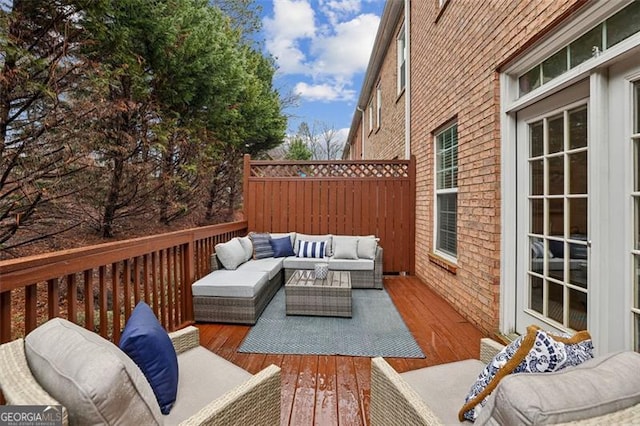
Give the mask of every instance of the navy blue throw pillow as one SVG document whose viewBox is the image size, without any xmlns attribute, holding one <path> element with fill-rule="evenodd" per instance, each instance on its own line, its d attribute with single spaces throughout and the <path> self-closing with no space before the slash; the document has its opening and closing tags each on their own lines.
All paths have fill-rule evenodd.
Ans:
<svg viewBox="0 0 640 426">
<path fill-rule="evenodd" d="M 285 237 L 273 239 L 273 237 L 270 241 L 273 251 L 274 252 L 273 257 L 281 257 L 294 256 L 295 254 L 289 237 L 285 235 Z"/>
<path fill-rule="evenodd" d="M 176 352 L 168 335 L 157 319 L 149 306 L 143 302 L 139 302 L 127 322 L 120 339 L 119 346 L 138 366 L 146 377 L 152 388 L 163 414 L 168 414 L 176 400 L 178 384 L 178 365 Z"/>
</svg>

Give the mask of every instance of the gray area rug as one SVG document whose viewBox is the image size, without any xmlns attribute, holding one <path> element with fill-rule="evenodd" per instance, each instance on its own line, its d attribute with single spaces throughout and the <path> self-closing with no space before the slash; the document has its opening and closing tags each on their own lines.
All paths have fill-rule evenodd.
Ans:
<svg viewBox="0 0 640 426">
<path fill-rule="evenodd" d="M 279 290 L 248 334 L 238 350 L 242 352 L 255 353 L 336 355 L 374 357 L 378 356 L 387 357 L 426 358 L 407 328 L 386 290 L 364 289 L 354 289 L 352 293 L 352 318 L 343 318 L 308 316 L 286 316 L 285 311 L 285 296 L 284 287 Z"/>
</svg>

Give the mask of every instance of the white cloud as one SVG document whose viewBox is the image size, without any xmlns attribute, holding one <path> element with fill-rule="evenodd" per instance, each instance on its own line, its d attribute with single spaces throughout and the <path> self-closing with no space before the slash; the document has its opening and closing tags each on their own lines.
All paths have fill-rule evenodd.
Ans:
<svg viewBox="0 0 640 426">
<path fill-rule="evenodd" d="M 327 37 L 315 38 L 311 51 L 317 56 L 313 68 L 315 73 L 349 78 L 355 73 L 365 71 L 367 66 L 379 23 L 379 17 L 372 14 L 363 14 L 349 21 L 338 24 L 334 27 L 334 34 Z"/>
<path fill-rule="evenodd" d="M 264 29 L 267 36 L 266 46 L 270 53 L 276 57 L 281 72 L 288 74 L 295 73 L 304 73 L 307 69 L 305 64 L 306 58 L 299 44 L 299 40 L 315 38 L 315 14 L 309 2 L 305 0 L 274 0 L 274 16 L 263 18 Z"/>
<path fill-rule="evenodd" d="M 305 82 L 300 82 L 295 85 L 294 92 L 302 98 L 312 101 L 338 101 L 353 100 L 355 97 L 355 91 L 350 89 L 346 89 L 343 85 L 339 84 L 332 85 L 327 83 L 317 84 L 308 84 Z"/>
<path fill-rule="evenodd" d="M 335 138 L 336 140 L 337 141 L 344 144 L 346 142 L 350 129 L 350 128 L 346 127 L 348 128 L 342 128 L 338 130 L 337 130 Z"/>
<path fill-rule="evenodd" d="M 327 17 L 329 21 L 332 25 L 336 25 L 341 20 L 353 14 L 360 12 L 361 8 L 361 0 L 320 0 L 320 7 L 322 11 Z"/>
<path fill-rule="evenodd" d="M 380 20 L 377 15 L 361 13 L 363 1 L 373 0 L 274 0 L 273 15 L 263 19 L 267 49 L 276 59 L 279 73 L 283 75 L 296 75 L 300 77 L 293 91 L 303 100 L 328 102 L 337 101 L 354 101 L 357 93 L 352 89 L 354 75 L 365 71 Z M 311 1 L 316 2 L 314 11 Z"/>
</svg>

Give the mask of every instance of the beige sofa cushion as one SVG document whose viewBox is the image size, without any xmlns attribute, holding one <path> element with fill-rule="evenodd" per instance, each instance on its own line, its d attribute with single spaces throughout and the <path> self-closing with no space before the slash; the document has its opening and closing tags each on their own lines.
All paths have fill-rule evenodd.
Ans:
<svg viewBox="0 0 640 426">
<path fill-rule="evenodd" d="M 215 252 L 218 259 L 221 262 L 225 269 L 234 270 L 246 261 L 246 253 L 239 239 L 237 238 L 233 238 L 225 243 L 220 243 L 215 245 Z"/>
<path fill-rule="evenodd" d="M 447 425 L 454 424 L 473 424 L 470 422 L 460 423 L 458 419 L 458 411 L 469 390 L 469 384 L 473 382 L 485 366 L 481 361 L 474 359 L 466 360 L 428 367 L 399 374 L 416 392 L 428 407 L 436 414 L 443 424 Z"/>
<path fill-rule="evenodd" d="M 163 417 L 166 425 L 175 425 L 195 414 L 202 408 L 252 377 L 250 373 L 208 350 L 200 346 L 178 355 L 179 377 L 177 400 L 169 414 Z"/>
<path fill-rule="evenodd" d="M 269 273 L 264 271 L 244 270 L 218 270 L 214 271 L 195 282 L 192 286 L 192 296 L 231 297 L 252 298 L 259 294 L 263 287 L 267 284 L 269 277 Z"/>
<path fill-rule="evenodd" d="M 481 410 L 475 425 L 523 424 L 522 425 L 563 423 L 605 415 L 640 403 L 640 354 L 628 351 L 611 354 L 589 360 L 578 366 L 551 373 L 516 374 L 505 377 L 498 386 L 486 406 Z"/>
<path fill-rule="evenodd" d="M 267 272 L 269 280 L 273 279 L 282 269 L 283 265 L 283 258 L 264 258 L 256 260 L 251 260 L 239 266 L 238 270 L 243 271 L 258 271 Z"/>
<path fill-rule="evenodd" d="M 141 371 L 130 358 L 115 345 L 96 334 L 61 318 L 55 318 L 40 326 L 25 337 L 25 350 L 28 363 L 34 377 L 46 391 L 68 409 L 70 423 L 83 425 L 100 424 L 134 424 L 141 425 L 162 424 L 162 416 L 152 389 Z"/>
<path fill-rule="evenodd" d="M 332 257 L 328 259 L 329 270 L 335 270 L 358 271 L 372 271 L 374 268 L 374 261 L 366 259 L 337 259 Z"/>
<path fill-rule="evenodd" d="M 358 259 L 358 237 L 333 236 L 333 258 L 338 259 Z"/>
</svg>

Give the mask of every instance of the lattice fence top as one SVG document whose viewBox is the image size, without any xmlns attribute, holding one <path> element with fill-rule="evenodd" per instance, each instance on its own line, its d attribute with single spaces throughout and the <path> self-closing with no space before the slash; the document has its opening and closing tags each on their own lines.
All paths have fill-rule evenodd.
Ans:
<svg viewBox="0 0 640 426">
<path fill-rule="evenodd" d="M 409 178 L 409 161 L 399 161 L 397 162 L 355 162 L 291 163 L 267 163 L 257 164 L 252 162 L 250 167 L 251 173 L 251 177 L 266 178 L 300 177 L 319 178 Z"/>
</svg>

